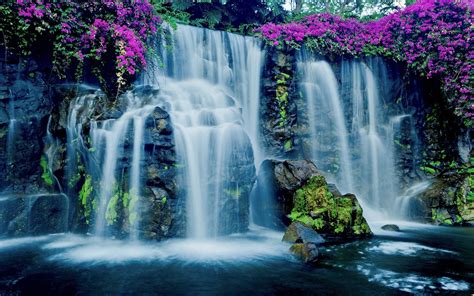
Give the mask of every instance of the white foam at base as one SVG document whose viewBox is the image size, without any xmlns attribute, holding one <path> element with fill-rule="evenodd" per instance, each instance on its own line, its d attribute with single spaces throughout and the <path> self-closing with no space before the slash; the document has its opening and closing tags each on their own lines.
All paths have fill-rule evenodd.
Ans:
<svg viewBox="0 0 474 296">
<path fill-rule="evenodd" d="M 256 260 L 271 257 L 278 257 L 289 256 L 287 244 L 281 242 L 282 234 L 277 235 L 272 232 L 265 232 L 257 234 L 251 232 L 247 235 L 237 235 L 215 240 L 202 240 L 180 239 L 172 240 L 161 243 L 151 243 L 129 242 L 91 238 L 68 236 L 44 246 L 43 249 L 64 249 L 61 253 L 51 256 L 51 260 L 73 263 L 118 263 L 130 261 L 150 261 L 159 260 L 166 261 L 173 260 L 189 262 L 238 262 Z"/>
<path fill-rule="evenodd" d="M 363 265 L 357 265 L 357 270 L 368 278 L 369 282 L 375 282 L 385 286 L 393 288 L 404 292 L 413 293 L 427 292 L 431 290 L 435 290 L 439 287 L 444 290 L 455 291 L 467 291 L 470 287 L 468 283 L 464 281 L 457 281 L 447 277 L 437 278 L 433 278 L 411 274 L 404 274 L 395 272 L 388 270 L 374 268 L 372 264 L 367 264 Z"/>
<path fill-rule="evenodd" d="M 391 255 L 396 255 L 415 256 L 419 251 L 436 252 L 450 253 L 455 254 L 455 252 L 450 251 L 442 249 L 433 248 L 421 245 L 416 243 L 406 242 L 383 242 L 378 245 L 370 248 L 369 247 L 368 251 L 380 252 L 384 254 Z"/>
<path fill-rule="evenodd" d="M 0 250 L 3 249 L 7 248 L 18 247 L 30 244 L 44 241 L 49 239 L 51 237 L 49 236 L 40 236 L 36 237 L 28 237 L 16 238 L 10 239 L 0 240 Z"/>
</svg>

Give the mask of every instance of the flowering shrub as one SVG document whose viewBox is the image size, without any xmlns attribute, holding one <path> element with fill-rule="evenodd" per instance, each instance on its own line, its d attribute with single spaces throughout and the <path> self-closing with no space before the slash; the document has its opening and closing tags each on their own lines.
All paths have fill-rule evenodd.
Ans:
<svg viewBox="0 0 474 296">
<path fill-rule="evenodd" d="M 363 23 L 353 19 L 343 19 L 337 16 L 326 14 L 311 15 L 297 22 L 282 24 L 265 24 L 256 31 L 273 46 L 280 46 L 285 44 L 298 48 L 303 44 L 312 49 L 325 54 L 330 53 L 341 55 L 363 56 L 382 55 L 398 61 L 402 61 L 421 75 L 429 78 L 436 77 L 441 79 L 443 90 L 456 109 L 456 113 L 463 117 L 468 126 L 472 126 L 474 122 L 474 49 L 472 35 L 474 29 L 472 12 L 474 5 L 471 0 L 421 0 L 404 9 L 375 21 Z"/>
<path fill-rule="evenodd" d="M 93 71 L 101 82 L 105 81 L 106 57 L 115 61 L 116 77 L 116 87 L 120 88 L 141 69 L 146 66 L 146 40 L 159 29 L 161 20 L 148 0 L 121 1 L 103 0 L 86 1 L 80 4 L 75 1 L 53 1 L 31 0 L 17 0 L 16 3 L 0 5 L 0 17 L 8 17 L 10 21 L 16 23 L 16 32 L 20 31 L 21 40 L 17 40 L 17 44 L 26 54 L 36 39 L 45 44 L 52 37 L 53 54 L 55 71 L 64 75 L 64 67 L 73 63 L 81 66 L 86 61 L 93 67 Z M 15 36 L 3 36 L 10 47 L 14 44 Z M 11 35 L 17 33 L 12 30 Z"/>
</svg>

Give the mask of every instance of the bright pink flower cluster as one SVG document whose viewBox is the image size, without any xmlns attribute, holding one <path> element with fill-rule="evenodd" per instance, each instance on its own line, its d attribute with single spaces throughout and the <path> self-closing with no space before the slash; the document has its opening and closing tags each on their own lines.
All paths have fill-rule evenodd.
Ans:
<svg viewBox="0 0 474 296">
<path fill-rule="evenodd" d="M 474 42 L 473 37 L 474 25 L 472 12 L 474 8 L 474 3 L 470 0 L 420 0 L 415 4 L 375 21 L 363 23 L 353 19 L 343 19 L 337 16 L 326 14 L 319 14 L 308 16 L 300 21 L 286 24 L 265 24 L 257 30 L 271 45 L 280 45 L 284 43 L 297 47 L 303 44 L 323 53 L 358 56 L 382 55 L 400 61 L 406 62 L 410 68 L 414 69 L 420 74 L 429 78 L 436 77 L 441 79 L 445 93 L 456 109 L 457 113 L 466 119 L 467 125 L 472 125 L 474 121 Z"/>
<path fill-rule="evenodd" d="M 88 1 L 80 4 L 75 1 L 56 1 L 52 3 L 45 3 L 40 0 L 16 0 L 19 15 L 25 22 L 35 26 L 40 26 L 45 23 L 52 29 L 56 29 L 57 36 L 60 41 L 61 45 L 56 47 L 63 49 L 63 53 L 80 60 L 90 59 L 100 61 L 104 54 L 109 54 L 108 49 L 115 48 L 114 52 L 117 62 L 117 69 L 132 76 L 142 68 L 146 66 L 146 40 L 157 31 L 161 23 L 161 19 L 156 15 L 153 5 L 147 0 L 121 1 L 99 0 Z"/>
</svg>

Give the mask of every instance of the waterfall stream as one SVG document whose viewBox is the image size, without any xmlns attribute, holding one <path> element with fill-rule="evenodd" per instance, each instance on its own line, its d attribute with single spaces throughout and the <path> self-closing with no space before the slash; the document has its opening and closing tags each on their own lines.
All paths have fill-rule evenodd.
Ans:
<svg viewBox="0 0 474 296">
<path fill-rule="evenodd" d="M 98 198 L 94 205 L 96 213 L 94 221 L 95 235 L 107 236 L 109 226 L 115 223 L 116 216 L 115 207 L 120 194 L 127 192 L 129 200 L 129 238 L 138 239 L 141 219 L 139 211 L 142 192 L 142 174 L 146 165 L 143 161 L 143 141 L 146 119 L 158 105 L 169 113 L 174 130 L 177 158 L 175 166 L 184 168 L 184 173 L 177 180 L 186 200 L 187 226 L 187 237 L 202 239 L 247 230 L 249 206 L 247 196 L 251 188 L 255 174 L 255 165 L 262 160 L 259 138 L 259 109 L 260 79 L 264 54 L 258 39 L 186 26 L 179 26 L 178 30 L 170 31 L 173 49 L 169 50 L 164 42 L 159 41 L 157 47 L 159 59 L 151 62 L 157 65 L 163 63 L 164 67 L 157 67 L 144 74 L 142 84 L 159 86 L 159 91 L 147 102 L 126 94 L 123 104 L 126 110 L 116 118 L 99 121 L 91 119 L 91 95 L 80 96 L 71 104 L 67 129 L 68 141 L 68 179 L 72 180 L 78 171 L 77 164 L 78 151 L 82 151 L 84 159 L 89 159 L 86 169 L 100 187 Z M 87 151 L 81 127 L 90 120 L 90 141 L 93 151 Z M 129 181 L 123 190 L 123 180 Z"/>
<path fill-rule="evenodd" d="M 158 84 L 161 88 L 159 101 L 163 102 L 166 110 L 170 113 L 175 132 L 177 155 L 185 169 L 182 185 L 186 190 L 188 229 L 188 236 L 196 238 L 214 237 L 223 234 L 245 230 L 239 221 L 241 217 L 248 216 L 248 202 L 242 204 L 241 197 L 249 185 L 244 181 L 255 172 L 255 165 L 262 160 L 259 138 L 259 109 L 260 79 L 264 54 L 257 39 L 227 33 L 184 26 L 180 26 L 177 31 L 171 31 L 173 43 L 172 52 L 162 46 L 161 57 L 165 64 L 164 69 L 145 76 L 145 84 Z M 235 225 L 235 219 L 239 225 Z"/>
<path fill-rule="evenodd" d="M 406 114 L 389 114 L 384 106 L 383 97 L 385 73 L 374 74 L 374 71 L 384 71 L 383 67 L 370 61 L 342 61 L 340 69 L 340 82 L 336 78 L 336 74 L 328 63 L 303 54 L 299 57 L 298 68 L 303 74 L 300 85 L 307 108 L 306 114 L 311 145 L 309 155 L 315 162 L 342 191 L 356 193 L 365 207 L 369 219 L 385 219 L 394 216 L 397 204 L 396 199 L 403 187 L 398 179 L 397 167 L 395 161 L 396 145 L 401 133 L 400 121 L 411 116 Z M 412 142 L 416 143 L 416 131 L 408 132 Z"/>
</svg>

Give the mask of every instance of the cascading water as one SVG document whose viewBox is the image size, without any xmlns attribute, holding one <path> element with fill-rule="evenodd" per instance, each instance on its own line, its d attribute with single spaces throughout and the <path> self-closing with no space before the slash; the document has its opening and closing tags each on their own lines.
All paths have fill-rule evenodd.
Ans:
<svg viewBox="0 0 474 296">
<path fill-rule="evenodd" d="M 7 139 L 7 165 L 9 165 L 10 166 L 13 161 L 15 140 L 17 120 L 15 114 L 15 102 L 14 97 L 10 89 L 9 92 L 10 96 L 9 105 L 9 121 Z"/>
<path fill-rule="evenodd" d="M 312 56 L 300 55 L 298 67 L 305 74 L 300 85 L 303 92 L 308 112 L 303 115 L 307 118 L 310 135 L 311 148 L 308 155 L 313 159 L 320 169 L 327 172 L 328 176 L 334 180 L 342 191 L 356 193 L 361 199 L 362 204 L 366 207 L 366 214 L 373 220 L 388 218 L 396 207 L 396 197 L 400 195 L 402 187 L 397 177 L 397 167 L 395 162 L 396 144 L 401 136 L 401 121 L 411 115 L 392 115 L 384 109 L 383 102 L 380 94 L 384 87 L 385 77 L 383 66 L 376 63 L 357 61 L 343 61 L 341 67 L 341 80 L 339 84 L 335 74 L 328 62 L 315 60 Z M 407 136 L 416 138 L 416 133 L 412 132 Z M 383 73 L 374 74 L 371 68 Z M 412 138 L 413 143 L 417 140 Z"/>
<path fill-rule="evenodd" d="M 159 84 L 161 89 L 159 99 L 170 114 L 175 130 L 176 147 L 179 160 L 185 169 L 182 185 L 186 189 L 188 237 L 205 238 L 245 230 L 248 217 L 248 202 L 241 196 L 248 195 L 252 182 L 252 177 L 255 173 L 255 163 L 261 160 L 258 138 L 259 126 L 258 117 L 260 75 L 263 59 L 263 53 L 260 48 L 260 42 L 255 39 L 222 32 L 213 31 L 184 26 L 180 26 L 177 31 L 171 31 L 174 43 L 172 52 L 162 47 L 161 55 L 165 65 L 164 70 L 145 75 L 145 84 Z"/>
<path fill-rule="evenodd" d="M 342 83 L 349 83 L 352 87 L 352 94 L 357 99 L 352 102 L 353 106 L 353 110 L 357 110 L 357 113 L 353 115 L 352 128 L 353 137 L 355 137 L 354 145 L 353 149 L 357 150 L 360 144 L 360 159 L 356 161 L 355 167 L 360 168 L 362 178 L 358 181 L 363 187 L 356 188 L 360 192 L 364 186 L 369 191 L 365 194 L 371 206 L 378 209 L 382 212 L 387 211 L 390 207 L 397 193 L 397 180 L 396 180 L 393 154 L 394 150 L 393 134 L 390 119 L 383 111 L 382 101 L 379 95 L 380 87 L 372 71 L 365 63 L 353 62 L 348 65 L 343 63 L 342 78 Z M 345 81 L 343 80 L 347 77 L 351 77 L 353 81 Z M 345 71 L 349 71 L 352 75 L 346 76 Z"/>
<path fill-rule="evenodd" d="M 79 96 L 71 104 L 68 116 L 67 136 L 68 140 L 68 161 L 67 172 L 68 180 L 73 180 L 78 173 L 78 162 L 85 162 L 83 168 L 100 187 L 97 193 L 97 198 L 94 202 L 95 216 L 95 234 L 99 236 L 107 235 L 107 227 L 115 222 L 116 214 L 117 195 L 122 189 L 121 179 L 124 167 L 120 166 L 121 162 L 131 160 L 125 167 L 130 166 L 129 183 L 127 187 L 129 196 L 130 224 L 129 234 L 132 239 L 138 239 L 139 235 L 138 231 L 139 219 L 137 211 L 140 203 L 144 128 L 146 119 L 153 110 L 153 105 L 141 106 L 133 95 L 127 95 L 123 97 L 125 111 L 119 118 L 100 121 L 91 120 L 97 93 L 91 93 Z M 89 149 L 82 131 L 88 120 L 90 124 L 90 147 Z M 126 156 L 124 151 L 129 141 L 133 141 L 131 154 Z M 68 184 L 72 189 L 76 184 Z"/>
<path fill-rule="evenodd" d="M 126 94 L 122 115 L 101 121 L 91 120 L 92 104 L 91 95 L 80 96 L 71 105 L 68 124 L 68 164 L 67 174 L 70 179 L 77 174 L 78 151 L 79 158 L 86 161 L 86 170 L 96 184 L 101 184 L 94 206 L 96 212 L 94 222 L 95 234 L 101 236 L 108 235 L 108 228 L 114 224 L 116 217 L 117 194 L 128 194 L 129 236 L 133 239 L 139 238 L 140 220 L 140 199 L 142 187 L 144 141 L 147 118 L 158 105 L 169 112 L 174 130 L 177 158 L 176 167 L 183 167 L 183 174 L 177 177 L 186 199 L 187 227 L 188 237 L 207 238 L 246 230 L 248 223 L 248 195 L 254 180 L 255 172 L 254 153 L 258 154 L 259 110 L 260 77 L 263 59 L 263 52 L 257 39 L 180 25 L 177 31 L 172 31 L 173 50 L 169 51 L 163 42 L 158 45 L 160 60 L 165 64 L 163 68 L 157 68 L 143 75 L 143 83 L 147 85 L 159 85 L 160 91 L 147 101 Z M 91 125 L 88 140 L 82 134 L 83 126 Z"/>
<path fill-rule="evenodd" d="M 350 158 L 347 129 L 345 123 L 343 108 L 339 93 L 337 80 L 329 64 L 325 61 L 316 61 L 308 60 L 298 64 L 303 73 L 304 79 L 302 83 L 308 108 L 308 117 L 312 120 L 316 120 L 319 124 L 310 123 L 310 127 L 312 135 L 311 140 L 313 148 L 312 153 L 312 158 L 317 164 L 324 158 L 317 146 L 324 145 L 324 136 L 317 129 L 324 129 L 325 132 L 331 131 L 336 134 L 335 147 L 337 151 L 337 159 L 339 159 L 340 175 L 339 183 L 342 191 L 353 191 L 352 165 Z"/>
</svg>

